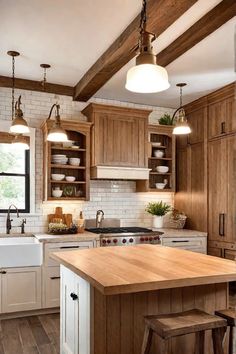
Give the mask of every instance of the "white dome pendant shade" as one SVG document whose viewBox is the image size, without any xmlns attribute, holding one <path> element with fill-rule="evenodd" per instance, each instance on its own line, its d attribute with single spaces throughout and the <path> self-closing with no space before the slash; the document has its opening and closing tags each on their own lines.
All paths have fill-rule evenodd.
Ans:
<svg viewBox="0 0 236 354">
<path fill-rule="evenodd" d="M 155 38 L 154 34 L 144 30 L 141 34 L 139 47 L 140 53 L 136 59 L 136 65 L 128 70 L 126 79 L 126 83 L 125 88 L 130 91 L 140 93 L 152 93 L 164 91 L 170 87 L 168 79 L 168 74 L 165 68 L 156 64 L 156 56 L 153 52 L 152 42 Z"/>
<path fill-rule="evenodd" d="M 49 130 L 47 137 L 47 141 L 54 142 L 64 142 L 68 141 L 67 133 L 66 132 L 61 126 L 60 116 L 59 112 L 60 106 L 59 104 L 53 104 L 50 111 L 49 116 L 47 119 L 48 122 L 50 120 L 53 109 L 56 108 L 56 113 L 55 120 L 52 127 Z"/>
<path fill-rule="evenodd" d="M 26 121 L 23 117 L 23 113 L 20 107 L 21 103 L 21 97 L 20 95 L 15 105 L 15 116 L 13 120 L 10 128 L 10 132 L 16 134 L 20 134 L 29 133 L 30 131 L 28 125 Z"/>
<path fill-rule="evenodd" d="M 187 118 L 185 114 L 185 111 L 183 107 L 182 98 L 182 91 L 183 87 L 187 85 L 186 83 L 179 83 L 175 85 L 180 88 L 180 106 L 174 113 L 172 118 L 172 122 L 174 122 L 175 119 L 175 126 L 172 133 L 175 135 L 184 135 L 189 134 L 191 133 L 191 129 L 188 123 Z M 175 117 L 178 112 L 178 116 L 176 119 Z"/>
<path fill-rule="evenodd" d="M 16 135 L 12 142 L 12 146 L 13 144 L 15 148 L 21 150 L 28 150 L 30 149 L 29 144 L 26 139 L 27 138 L 22 135 L 23 134 L 20 134 Z"/>
</svg>

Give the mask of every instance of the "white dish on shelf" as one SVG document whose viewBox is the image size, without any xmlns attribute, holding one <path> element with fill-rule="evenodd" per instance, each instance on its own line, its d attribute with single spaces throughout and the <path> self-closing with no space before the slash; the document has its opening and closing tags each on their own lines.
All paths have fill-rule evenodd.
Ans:
<svg viewBox="0 0 236 354">
<path fill-rule="evenodd" d="M 53 154 L 52 156 L 53 160 L 55 158 L 66 158 L 68 157 L 64 154 Z"/>
<path fill-rule="evenodd" d="M 157 183 L 155 184 L 156 188 L 157 189 L 164 189 L 166 185 L 166 183 Z"/>
<path fill-rule="evenodd" d="M 162 158 L 164 155 L 164 151 L 160 150 L 154 150 L 154 152 L 153 152 L 155 157 L 160 158 Z"/>
<path fill-rule="evenodd" d="M 73 145 L 72 144 L 72 148 L 75 149 L 79 149 L 80 147 L 81 146 Z"/>
<path fill-rule="evenodd" d="M 160 142 L 152 142 L 152 146 L 154 147 L 158 147 L 162 145 L 162 143 Z"/>
<path fill-rule="evenodd" d="M 74 182 L 76 179 L 76 177 L 72 176 L 67 176 L 65 177 L 66 181 L 70 182 Z"/>
<path fill-rule="evenodd" d="M 63 174 L 51 174 L 51 177 L 53 181 L 62 181 L 65 177 L 65 175 Z"/>
<path fill-rule="evenodd" d="M 167 166 L 157 166 L 156 169 L 158 173 L 167 173 L 169 171 L 169 167 Z"/>
<path fill-rule="evenodd" d="M 67 148 L 68 147 L 72 147 L 74 141 L 70 140 L 67 141 L 62 143 L 63 147 Z"/>
<path fill-rule="evenodd" d="M 60 198 L 62 196 L 63 190 L 57 189 L 53 189 L 52 192 L 52 196 L 58 198 Z"/>
<path fill-rule="evenodd" d="M 80 158 L 69 158 L 69 163 L 70 165 L 79 166 L 80 164 L 80 160 L 81 162 Z"/>
</svg>

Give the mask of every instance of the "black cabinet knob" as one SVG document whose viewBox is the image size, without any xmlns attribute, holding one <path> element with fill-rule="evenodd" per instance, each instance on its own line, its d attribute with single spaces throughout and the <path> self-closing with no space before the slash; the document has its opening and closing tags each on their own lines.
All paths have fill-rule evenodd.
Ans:
<svg viewBox="0 0 236 354">
<path fill-rule="evenodd" d="M 4 271 L 0 271 L 1 274 L 6 274 L 7 272 L 3 270 Z"/>
<path fill-rule="evenodd" d="M 77 300 L 78 299 L 78 295 L 74 294 L 76 293 L 71 293 L 70 296 L 73 300 Z"/>
</svg>

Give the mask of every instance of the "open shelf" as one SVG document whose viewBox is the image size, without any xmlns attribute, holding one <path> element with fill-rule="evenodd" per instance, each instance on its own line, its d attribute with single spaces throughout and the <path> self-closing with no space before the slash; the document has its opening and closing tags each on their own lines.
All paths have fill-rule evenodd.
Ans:
<svg viewBox="0 0 236 354">
<path fill-rule="evenodd" d="M 70 182 L 65 180 L 63 181 L 59 181 L 51 180 L 51 183 L 58 184 L 84 184 L 87 182 L 83 181 L 76 181 Z"/>
<path fill-rule="evenodd" d="M 151 170 L 150 174 L 153 175 L 171 175 L 171 173 L 169 172 L 165 173 L 153 172 Z"/>
<path fill-rule="evenodd" d="M 67 165 L 68 164 L 64 165 L 56 164 L 51 164 L 50 167 L 53 168 L 68 169 L 85 169 L 85 166 L 81 166 Z"/>
<path fill-rule="evenodd" d="M 149 157 L 150 160 L 162 160 L 171 161 L 172 159 L 173 158 L 166 157 L 162 158 L 164 157 L 161 158 L 155 157 Z"/>
<path fill-rule="evenodd" d="M 77 151 L 83 152 L 87 151 L 85 150 L 87 149 L 79 148 L 63 147 L 60 147 L 52 146 L 51 149 L 54 150 L 68 151 L 79 152 Z"/>
<path fill-rule="evenodd" d="M 154 188 L 150 188 L 149 191 L 152 192 L 162 192 L 160 193 L 165 192 L 173 192 L 173 189 L 168 188 L 160 189 Z"/>
</svg>

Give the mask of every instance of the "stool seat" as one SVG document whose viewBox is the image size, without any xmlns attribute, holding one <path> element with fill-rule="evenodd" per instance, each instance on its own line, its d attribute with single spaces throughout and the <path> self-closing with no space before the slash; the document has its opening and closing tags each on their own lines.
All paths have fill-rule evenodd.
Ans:
<svg viewBox="0 0 236 354">
<path fill-rule="evenodd" d="M 222 317 L 227 320 L 229 326 L 236 326 L 236 310 L 234 309 L 226 309 L 218 311 L 217 311 L 214 313 L 218 316 Z"/>
<path fill-rule="evenodd" d="M 165 315 L 157 315 L 145 316 L 145 321 L 147 326 L 164 339 L 167 339 L 173 337 L 207 330 L 211 330 L 216 328 L 227 327 L 227 322 L 223 318 L 218 316 L 209 314 L 203 311 L 196 309 L 183 312 Z"/>
</svg>

